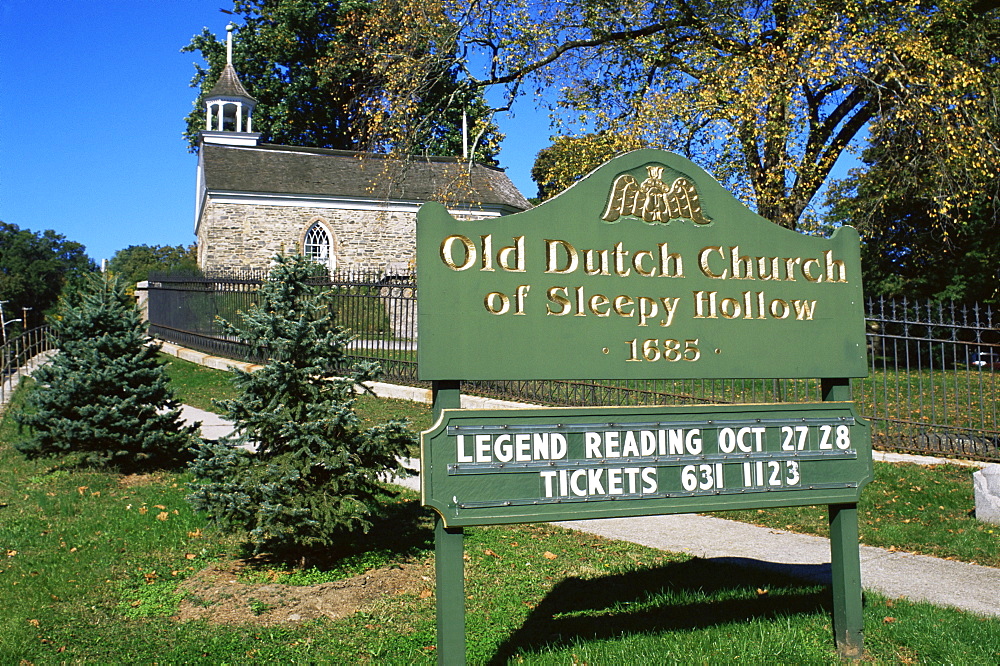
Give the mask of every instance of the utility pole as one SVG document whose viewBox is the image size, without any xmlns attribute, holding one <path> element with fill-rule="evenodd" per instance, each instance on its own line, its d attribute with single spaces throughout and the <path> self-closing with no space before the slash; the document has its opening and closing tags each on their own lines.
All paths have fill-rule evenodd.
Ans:
<svg viewBox="0 0 1000 666">
<path fill-rule="evenodd" d="M 3 345 L 6 346 L 7 342 L 7 335 L 6 326 L 9 324 L 18 322 L 23 320 L 19 319 L 6 320 L 3 311 L 3 305 L 10 301 L 0 301 L 0 330 L 2 330 L 2 335 Z"/>
</svg>

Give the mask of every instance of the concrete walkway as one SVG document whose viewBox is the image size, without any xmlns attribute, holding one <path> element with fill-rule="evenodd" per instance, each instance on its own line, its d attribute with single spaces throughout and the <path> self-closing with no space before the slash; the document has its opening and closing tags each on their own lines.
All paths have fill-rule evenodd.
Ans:
<svg viewBox="0 0 1000 666">
<path fill-rule="evenodd" d="M 828 539 L 695 514 L 558 522 L 563 527 L 672 552 L 686 553 L 698 557 L 743 566 L 778 571 L 811 581 L 830 583 L 830 547 Z M 861 546 L 862 583 L 864 587 L 890 597 L 926 601 L 942 606 L 950 606 L 985 615 L 1000 616 L 1000 569 L 867 546 Z M 216 439 L 230 431 L 231 425 L 219 416 L 184 405 L 183 414 L 190 421 L 201 420 L 204 438 Z M 924 464 L 955 463 L 954 460 L 878 453 L 876 459 Z M 395 480 L 398 485 L 419 491 L 419 476 Z M 419 472 L 419 460 L 408 460 L 406 466 Z"/>
</svg>

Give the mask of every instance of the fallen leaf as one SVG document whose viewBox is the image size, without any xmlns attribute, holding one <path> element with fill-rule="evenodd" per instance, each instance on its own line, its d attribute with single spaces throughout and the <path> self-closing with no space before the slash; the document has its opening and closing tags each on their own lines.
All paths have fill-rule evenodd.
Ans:
<svg viewBox="0 0 1000 666">
<path fill-rule="evenodd" d="M 484 554 L 495 558 L 500 559 L 500 556 L 497 554 L 491 549 L 485 549 Z"/>
<path fill-rule="evenodd" d="M 185 556 L 186 559 L 191 560 L 195 559 L 197 557 L 196 554 L 192 553 L 186 553 Z"/>
<path fill-rule="evenodd" d="M 7 550 L 7 556 L 9 557 L 13 557 L 17 555 L 18 551 L 16 550 Z"/>
<path fill-rule="evenodd" d="M 757 593 L 759 597 L 765 597 L 769 595 L 769 589 L 757 588 Z"/>
<path fill-rule="evenodd" d="M 144 506 L 142 507 L 140 507 L 139 512 L 141 515 L 146 515 L 144 514 L 148 513 L 148 508 Z"/>
<path fill-rule="evenodd" d="M 156 518 L 161 521 L 165 521 L 168 519 L 169 515 L 166 511 L 163 511 L 158 514 Z"/>
<path fill-rule="evenodd" d="M 154 508 L 157 508 L 162 510 L 166 510 L 167 507 L 163 505 L 161 505 L 157 504 L 159 505 L 154 505 Z"/>
<path fill-rule="evenodd" d="M 896 622 L 896 618 L 888 616 L 883 618 L 883 623 L 887 624 Z"/>
<path fill-rule="evenodd" d="M 559 557 L 555 554 L 549 551 L 545 551 L 542 556 L 546 558 L 546 559 L 553 560 Z"/>
<path fill-rule="evenodd" d="M 202 536 L 202 532 L 200 528 L 197 528 L 196 530 L 187 533 L 187 536 L 191 538 L 199 538 Z"/>
<path fill-rule="evenodd" d="M 82 496 L 89 487 L 87 486 L 81 486 L 77 488 L 77 490 L 78 494 Z"/>
<path fill-rule="evenodd" d="M 423 589 L 419 594 L 419 598 L 422 599 L 426 599 L 430 597 L 432 593 L 430 589 Z"/>
<path fill-rule="evenodd" d="M 28 622 L 31 625 L 35 627 L 39 627 L 40 626 L 40 622 L 36 619 L 29 619 Z"/>
</svg>

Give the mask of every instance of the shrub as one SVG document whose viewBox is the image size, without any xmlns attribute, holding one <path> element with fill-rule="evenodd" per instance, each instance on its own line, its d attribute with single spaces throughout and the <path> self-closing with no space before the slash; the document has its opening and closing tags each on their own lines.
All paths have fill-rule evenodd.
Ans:
<svg viewBox="0 0 1000 666">
<path fill-rule="evenodd" d="M 51 362 L 34 373 L 39 384 L 17 417 L 19 422 L 34 429 L 33 437 L 15 446 L 28 457 L 65 456 L 65 464 L 115 469 L 124 472 L 176 467 L 190 459 L 197 426 L 185 426 L 169 386 L 167 376 L 157 357 L 159 346 L 149 344 L 138 309 L 113 277 L 93 273 L 64 298 L 51 326 L 60 349 Z"/>
<path fill-rule="evenodd" d="M 369 363 L 343 368 L 349 333 L 334 323 L 328 292 L 320 292 L 308 283 L 317 265 L 302 257 L 278 257 L 270 275 L 260 289 L 258 302 L 242 315 L 241 325 L 225 324 L 227 328 L 269 361 L 254 373 L 234 371 L 233 382 L 239 394 L 235 399 L 217 402 L 236 429 L 228 438 L 201 446 L 191 467 L 196 479 L 189 499 L 197 510 L 204 510 L 223 531 L 247 530 L 253 552 L 304 558 L 310 548 L 347 549 L 357 537 L 371 526 L 370 517 L 376 510 L 380 476 L 405 473 L 397 461 L 414 439 L 402 422 L 392 421 L 363 431 L 354 410 L 355 388 L 376 377 L 377 367 Z"/>
</svg>

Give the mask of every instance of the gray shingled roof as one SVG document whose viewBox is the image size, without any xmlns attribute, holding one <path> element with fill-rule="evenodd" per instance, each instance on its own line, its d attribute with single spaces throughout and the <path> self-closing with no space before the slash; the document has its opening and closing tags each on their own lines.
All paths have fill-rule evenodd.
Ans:
<svg viewBox="0 0 1000 666">
<path fill-rule="evenodd" d="M 414 158 L 406 163 L 379 155 L 336 150 L 294 147 L 264 144 L 252 148 L 204 143 L 202 149 L 206 189 L 221 191 L 411 201 L 439 201 L 452 205 L 503 206 L 518 210 L 532 207 L 502 170 L 478 164 L 472 164 L 471 177 L 465 178 L 468 162 L 452 158 Z"/>
<path fill-rule="evenodd" d="M 249 93 L 242 84 L 232 64 L 226 64 L 220 77 L 207 96 L 208 98 L 217 97 L 242 97 L 254 102 L 257 102 Z"/>
</svg>

